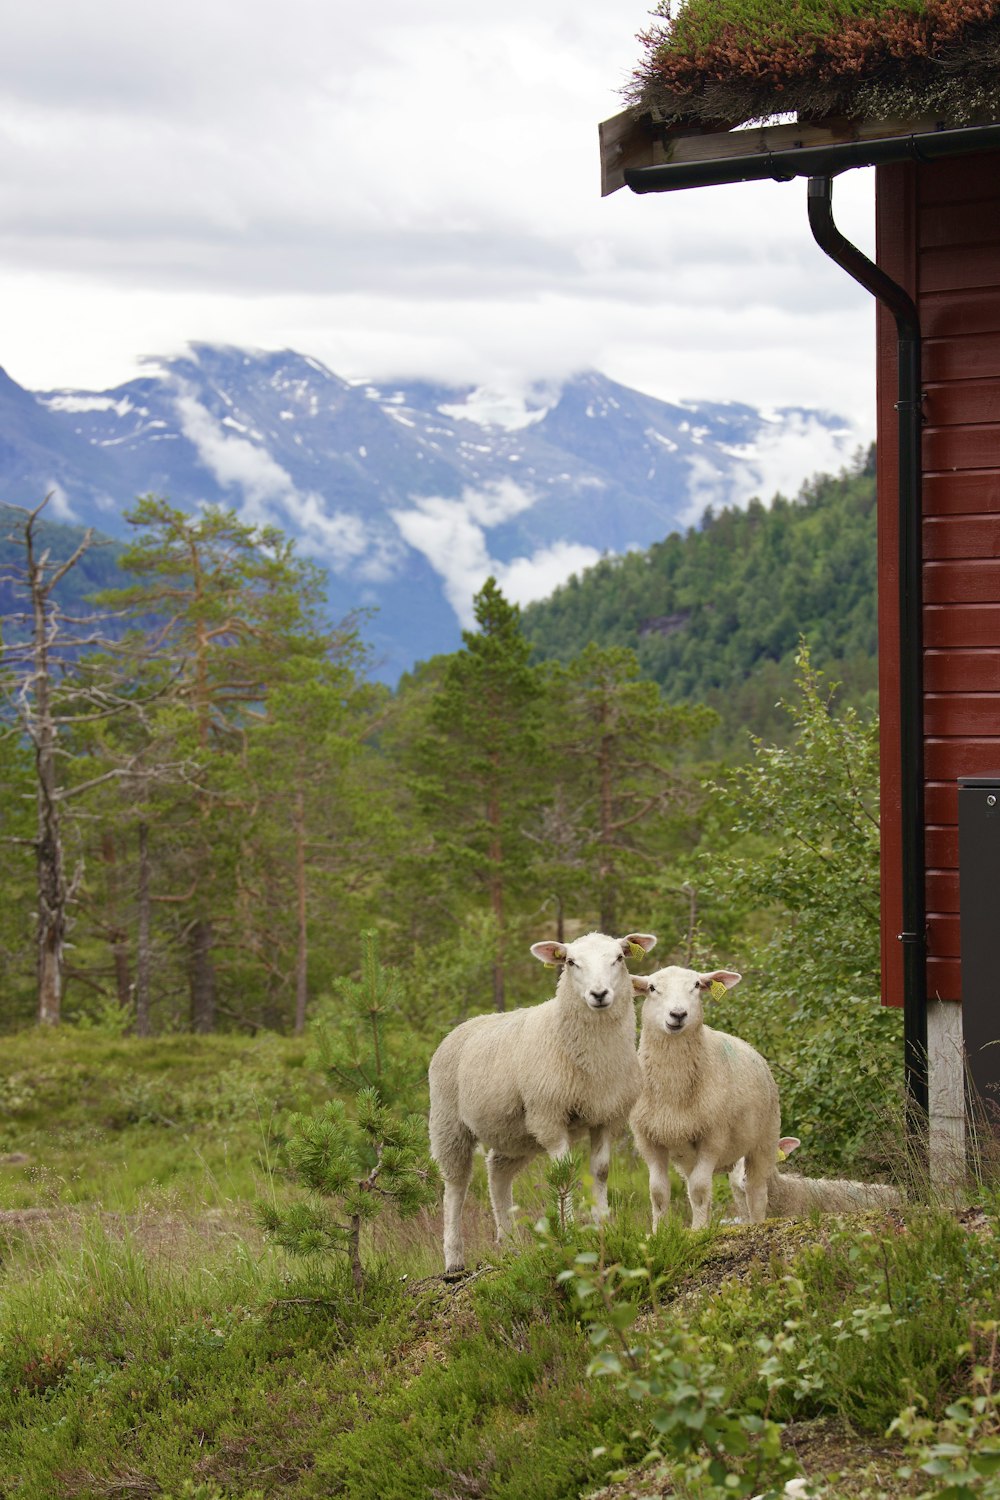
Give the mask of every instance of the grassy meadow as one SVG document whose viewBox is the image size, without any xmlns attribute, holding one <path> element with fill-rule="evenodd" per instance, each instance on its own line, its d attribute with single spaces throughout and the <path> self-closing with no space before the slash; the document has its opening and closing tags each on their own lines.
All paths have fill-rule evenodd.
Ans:
<svg viewBox="0 0 1000 1500">
<path fill-rule="evenodd" d="M 542 1162 L 518 1181 L 524 1221 L 517 1245 L 494 1249 L 481 1162 L 467 1210 L 470 1274 L 454 1283 L 440 1277 L 438 1212 L 376 1220 L 364 1230 L 365 1296 L 357 1298 L 343 1256 L 291 1257 L 264 1237 L 253 1205 L 295 1197 L 281 1155 L 289 1113 L 315 1109 L 330 1091 L 304 1042 L 273 1036 L 167 1036 L 146 1042 L 69 1028 L 5 1036 L 0 1090 L 0 1498 L 32 1500 L 121 1497 L 203 1500 L 346 1496 L 369 1500 L 558 1500 L 564 1497 L 706 1496 L 775 1494 L 797 1472 L 823 1497 L 998 1495 L 997 1323 L 1000 1256 L 995 1196 L 982 1188 L 960 1207 L 914 1201 L 902 1213 L 748 1226 L 687 1230 L 683 1194 L 657 1237 L 650 1237 L 644 1171 L 624 1144 L 612 1167 L 613 1223 L 600 1235 L 583 1221 L 560 1223 Z"/>
</svg>

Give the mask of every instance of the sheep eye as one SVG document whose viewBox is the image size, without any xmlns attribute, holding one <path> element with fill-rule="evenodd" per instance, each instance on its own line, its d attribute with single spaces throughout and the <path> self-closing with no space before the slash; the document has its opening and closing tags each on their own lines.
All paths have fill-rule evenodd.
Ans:
<svg viewBox="0 0 1000 1500">
<path fill-rule="evenodd" d="M 656 990 L 655 986 L 649 984 L 647 992 L 649 994 L 655 994 Z"/>
<path fill-rule="evenodd" d="M 567 956 L 565 960 L 565 965 L 568 967 L 577 967 L 576 961 L 571 958 Z"/>
<path fill-rule="evenodd" d="M 620 963 L 624 961 L 623 955 L 618 955 L 615 960 L 616 963 Z"/>
</svg>

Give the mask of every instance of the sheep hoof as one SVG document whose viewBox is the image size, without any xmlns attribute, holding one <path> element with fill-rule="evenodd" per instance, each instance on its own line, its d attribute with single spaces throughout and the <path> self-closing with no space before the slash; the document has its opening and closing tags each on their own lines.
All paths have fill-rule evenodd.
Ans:
<svg viewBox="0 0 1000 1500">
<path fill-rule="evenodd" d="M 457 1281 L 463 1279 L 466 1273 L 464 1264 L 454 1264 L 446 1267 L 442 1279 L 447 1282 Z"/>
</svg>

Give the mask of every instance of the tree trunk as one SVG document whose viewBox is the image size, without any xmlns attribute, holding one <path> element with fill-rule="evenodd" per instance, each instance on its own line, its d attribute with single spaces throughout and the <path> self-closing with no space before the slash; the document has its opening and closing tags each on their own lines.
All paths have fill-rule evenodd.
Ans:
<svg viewBox="0 0 1000 1500">
<path fill-rule="evenodd" d="M 54 805 L 44 806 L 44 798 L 40 796 L 40 826 L 37 847 L 38 910 L 37 935 L 38 1022 L 45 1025 L 56 1025 L 60 1022 L 63 984 L 66 918 L 65 911 L 65 882 L 56 811 Z"/>
<path fill-rule="evenodd" d="M 610 935 L 616 931 L 617 917 L 615 905 L 614 856 L 611 843 L 613 835 L 613 793 L 610 742 L 610 736 L 606 734 L 602 737 L 598 750 L 600 843 L 599 870 L 598 868 L 601 931 Z M 606 723 L 607 717 L 606 708 L 602 705 L 601 720 Z"/>
<path fill-rule="evenodd" d="M 498 810 L 495 804 L 491 802 L 490 819 L 495 828 L 490 848 L 490 891 L 491 907 L 496 924 L 496 953 L 493 964 L 493 993 L 495 1010 L 502 1012 L 505 1008 L 505 981 L 504 966 L 505 952 L 503 920 L 504 912 L 502 866 L 502 851 L 499 829 L 495 826 L 499 821 Z"/>
<path fill-rule="evenodd" d="M 364 1278 L 360 1252 L 361 1217 L 355 1214 L 351 1216 L 350 1225 L 349 1250 L 353 1283 L 359 1298 L 364 1294 Z"/>
<path fill-rule="evenodd" d="M 60 1022 L 64 972 L 64 952 L 68 902 L 61 831 L 56 792 L 55 750 L 56 733 L 50 696 L 51 684 L 48 650 L 46 607 L 47 595 L 43 585 L 41 569 L 31 557 L 29 570 L 33 608 L 34 723 L 33 734 L 37 781 L 38 835 L 36 845 L 38 897 L 37 936 L 38 1021 L 51 1026 Z"/>
<path fill-rule="evenodd" d="M 124 1011 L 131 1009 L 133 999 L 128 948 L 128 934 L 120 918 L 120 899 L 116 842 L 112 832 L 104 831 L 101 841 L 101 857 L 106 869 L 107 888 L 108 930 L 111 943 L 117 995 L 119 1006 Z"/>
<path fill-rule="evenodd" d="M 307 1004 L 307 974 L 308 952 L 306 866 L 305 853 L 305 825 L 304 796 L 301 786 L 296 791 L 294 819 L 297 908 L 296 997 L 294 1032 L 299 1037 L 305 1030 Z"/>
<path fill-rule="evenodd" d="M 150 991 L 151 969 L 151 912 L 148 843 L 148 827 L 140 822 L 138 829 L 138 920 L 135 998 L 135 1034 L 142 1038 L 151 1035 Z"/>
<path fill-rule="evenodd" d="M 213 927 L 210 919 L 199 919 L 194 924 L 191 935 L 190 993 L 191 999 L 191 1030 L 202 1035 L 214 1031 L 216 1003 L 215 988 L 215 976 L 212 953 L 213 941 Z"/>
</svg>

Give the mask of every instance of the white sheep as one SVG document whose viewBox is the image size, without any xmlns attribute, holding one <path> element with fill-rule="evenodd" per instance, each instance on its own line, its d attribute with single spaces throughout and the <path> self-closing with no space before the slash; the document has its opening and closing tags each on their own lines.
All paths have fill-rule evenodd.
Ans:
<svg viewBox="0 0 1000 1500">
<path fill-rule="evenodd" d="M 767 1218 L 804 1217 L 815 1211 L 825 1213 L 855 1213 L 870 1210 L 898 1207 L 903 1200 L 899 1189 L 891 1185 L 848 1180 L 818 1179 L 780 1172 L 775 1163 L 767 1180 Z M 742 1161 L 737 1163 L 730 1174 L 730 1182 L 738 1216 L 744 1220 L 748 1217 L 745 1187 L 745 1165 Z M 785 1160 L 802 1144 L 797 1137 L 781 1137 L 777 1147 Z"/>
<path fill-rule="evenodd" d="M 639 1056 L 643 1088 L 629 1119 L 636 1143 L 648 1166 L 654 1230 L 670 1203 L 669 1167 L 672 1162 L 686 1180 L 694 1229 L 706 1226 L 710 1217 L 713 1173 L 730 1169 L 743 1158 L 749 1218 L 758 1223 L 764 1219 L 767 1204 L 766 1183 L 776 1160 L 780 1122 L 778 1090 L 765 1059 L 744 1041 L 703 1025 L 703 1002 L 714 983 L 730 988 L 740 982 L 740 974 L 722 969 L 706 974 L 671 965 L 646 978 L 633 976 L 634 990 L 644 996 Z"/>
<path fill-rule="evenodd" d="M 623 1130 L 639 1092 L 632 982 L 625 963 L 631 948 L 647 952 L 655 945 L 655 936 L 637 933 L 621 939 L 592 932 L 565 945 L 550 941 L 535 943 L 530 952 L 543 963 L 561 965 L 554 998 L 538 1006 L 474 1017 L 457 1026 L 437 1048 L 429 1066 L 431 1151 L 444 1179 L 444 1254 L 447 1273 L 462 1270 L 464 1259 L 461 1219 L 477 1142 L 486 1146 L 489 1189 L 499 1243 L 510 1230 L 513 1211 L 512 1183 L 516 1173 L 541 1151 L 556 1159 L 569 1153 L 574 1142 L 589 1132 L 597 1219 L 607 1213 L 607 1180 L 613 1134 Z"/>
</svg>

